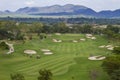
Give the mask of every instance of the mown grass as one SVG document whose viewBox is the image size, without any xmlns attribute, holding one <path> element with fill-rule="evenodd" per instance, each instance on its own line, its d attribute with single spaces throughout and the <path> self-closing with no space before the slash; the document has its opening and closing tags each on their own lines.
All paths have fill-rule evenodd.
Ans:
<svg viewBox="0 0 120 80">
<path fill-rule="evenodd" d="M 97 70 L 99 74 L 97 78 L 97 80 L 108 80 L 107 74 L 103 71 L 101 66 L 102 62 L 103 61 L 91 61 L 87 59 L 90 55 L 103 55 L 108 56 L 106 55 L 112 52 L 106 49 L 102 49 L 98 48 L 98 46 L 106 44 L 108 44 L 108 41 L 104 38 L 101 36 L 96 36 L 97 38 L 96 40 L 92 40 L 88 39 L 85 41 L 80 41 L 77 43 L 73 43 L 72 40 L 78 40 L 81 38 L 85 38 L 85 35 L 81 34 L 63 34 L 59 36 L 54 34 L 51 36 L 47 37 L 47 39 L 41 40 L 37 37 L 34 37 L 34 39 L 30 41 L 26 41 L 24 44 L 21 42 L 20 41 L 14 42 L 15 51 L 12 55 L 8 55 L 4 54 L 6 52 L 1 50 L 0 53 L 0 80 L 10 80 L 10 74 L 13 73 L 21 73 L 25 76 L 26 80 L 37 80 L 38 75 L 38 71 L 41 69 L 50 69 L 52 72 L 54 76 L 53 75 L 53 80 L 73 80 L 74 77 L 74 80 L 90 80 L 90 76 L 89 74 L 90 70 Z M 37 52 L 41 57 L 40 59 L 36 59 L 34 55 L 31 59 L 29 56 L 24 55 L 23 51 L 27 49 L 29 49 L 36 50 Z M 39 49 L 43 49 L 44 48 L 49 49 L 55 54 L 51 55 L 44 55 L 42 51 Z M 53 38 L 63 40 L 63 42 L 61 43 L 56 43 L 52 42 L 52 40 Z M 116 43 L 111 43 L 114 44 Z"/>
</svg>

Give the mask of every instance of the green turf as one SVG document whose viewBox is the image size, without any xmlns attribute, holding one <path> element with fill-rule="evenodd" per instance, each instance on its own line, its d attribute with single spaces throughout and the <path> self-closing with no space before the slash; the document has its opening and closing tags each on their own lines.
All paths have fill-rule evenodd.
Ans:
<svg viewBox="0 0 120 80">
<path fill-rule="evenodd" d="M 99 74 L 99 75 L 97 78 L 97 80 L 108 80 L 107 74 L 102 70 L 101 65 L 102 61 L 91 61 L 87 59 L 90 55 L 105 55 L 105 57 L 108 53 L 112 53 L 106 49 L 102 49 L 98 48 L 98 46 L 106 44 L 108 44 L 108 41 L 102 37 L 100 36 L 96 36 L 97 38 L 96 40 L 92 40 L 88 39 L 85 41 L 84 42 L 80 41 L 77 43 L 73 43 L 72 40 L 78 40 L 81 38 L 85 38 L 85 35 L 81 34 L 63 34 L 59 36 L 53 34 L 52 36 L 47 37 L 47 39 L 41 40 L 38 39 L 40 38 L 34 37 L 34 39 L 30 41 L 26 41 L 24 44 L 20 41 L 14 42 L 15 51 L 12 55 L 8 55 L 4 54 L 6 52 L 1 50 L 0 53 L 0 80 L 10 80 L 10 74 L 13 73 L 23 73 L 26 79 L 27 80 L 37 80 L 38 75 L 38 71 L 41 69 L 50 69 L 52 72 L 54 76 L 53 77 L 54 80 L 73 80 L 72 77 L 74 77 L 74 80 L 90 80 L 89 70 L 97 70 Z M 23 51 L 27 49 L 29 49 L 36 50 L 39 55 L 41 55 L 41 57 L 40 59 L 36 59 L 34 55 L 31 59 L 29 56 L 23 54 Z M 46 48 L 51 50 L 54 54 L 50 55 L 44 55 L 42 51 L 39 49 L 43 49 L 41 48 Z M 63 41 L 62 43 L 56 43 L 52 42 L 52 38 L 64 40 Z M 111 43 L 114 44 L 116 43 Z M 13 43 L 12 41 L 11 43 Z"/>
</svg>

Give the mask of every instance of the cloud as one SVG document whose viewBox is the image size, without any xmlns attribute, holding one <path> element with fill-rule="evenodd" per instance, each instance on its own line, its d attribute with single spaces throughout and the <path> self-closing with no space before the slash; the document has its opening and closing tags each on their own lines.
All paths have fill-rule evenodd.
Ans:
<svg viewBox="0 0 120 80">
<path fill-rule="evenodd" d="M 36 2 L 32 1 L 26 1 L 25 4 L 29 6 L 34 4 Z"/>
</svg>

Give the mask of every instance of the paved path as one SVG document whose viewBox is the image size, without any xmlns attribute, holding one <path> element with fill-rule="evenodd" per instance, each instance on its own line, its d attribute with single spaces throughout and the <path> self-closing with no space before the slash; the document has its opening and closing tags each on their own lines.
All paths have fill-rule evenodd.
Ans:
<svg viewBox="0 0 120 80">
<path fill-rule="evenodd" d="M 9 47 L 9 52 L 8 50 L 7 54 L 10 54 L 14 52 L 14 49 L 13 44 L 8 44 L 10 43 L 5 42 Z"/>
</svg>

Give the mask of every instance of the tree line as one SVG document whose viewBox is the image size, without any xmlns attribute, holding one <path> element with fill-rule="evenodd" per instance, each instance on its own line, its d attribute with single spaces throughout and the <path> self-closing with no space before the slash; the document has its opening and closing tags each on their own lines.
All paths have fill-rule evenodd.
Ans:
<svg viewBox="0 0 120 80">
<path fill-rule="evenodd" d="M 56 17 L 51 18 L 53 17 L 49 18 L 43 17 L 38 18 L 40 17 L 36 18 L 28 18 L 30 17 L 26 18 L 28 17 L 24 18 L 16 18 L 8 16 L 9 17 L 4 17 L 2 18 L 1 16 L 0 21 L 4 21 L 2 20 L 6 21 L 10 21 L 8 20 L 20 22 L 25 22 L 29 23 L 36 22 L 48 23 L 52 23 L 65 22 L 73 24 L 73 23 L 80 24 L 87 24 L 85 23 L 90 24 L 94 24 L 92 23 L 97 24 L 120 24 L 120 19 L 118 18 L 113 19 L 115 18 L 112 19 L 111 17 L 111 19 L 105 18 L 87 18 L 81 17 L 73 18 L 75 17 L 71 18 L 65 18 L 63 15 L 63 18 L 56 18 L 58 17 L 54 18 Z"/>
<path fill-rule="evenodd" d="M 100 35 L 104 34 L 107 38 L 111 39 L 115 39 L 120 40 L 120 27 L 111 25 L 108 25 L 107 28 L 99 27 L 95 27 L 94 25 L 88 24 L 67 24 L 63 22 L 54 23 L 50 24 L 47 24 L 39 22 L 28 23 L 11 21 L 0 21 L 0 39 L 4 39 L 17 40 L 23 40 L 25 36 L 28 36 L 31 40 L 32 38 L 32 33 L 37 33 L 39 37 L 40 35 L 40 38 L 42 33 L 48 34 L 55 33 L 80 33 L 85 34 L 87 33 Z"/>
</svg>

